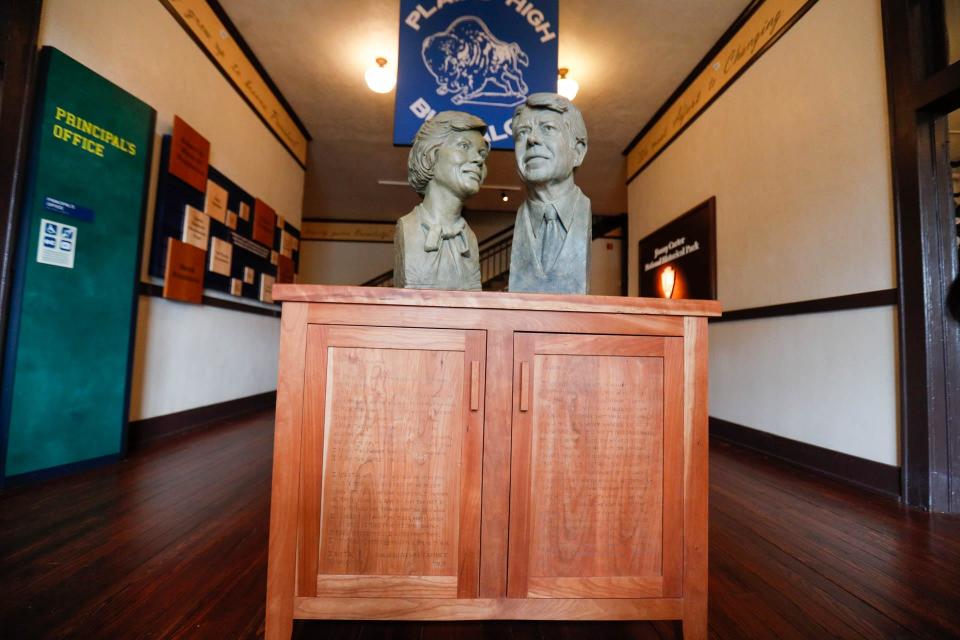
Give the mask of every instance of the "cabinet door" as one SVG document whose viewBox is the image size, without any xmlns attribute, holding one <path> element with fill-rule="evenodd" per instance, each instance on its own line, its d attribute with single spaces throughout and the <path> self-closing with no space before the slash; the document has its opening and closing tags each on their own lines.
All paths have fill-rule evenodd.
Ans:
<svg viewBox="0 0 960 640">
<path fill-rule="evenodd" d="M 298 539 L 297 596 L 476 598 L 479 575 L 480 502 L 485 342 L 483 331 L 312 325 L 308 328 L 304 388 L 304 438 Z"/>
<path fill-rule="evenodd" d="M 519 334 L 515 337 L 514 398 L 512 442 L 508 596 L 514 598 L 635 598 L 679 596 L 682 564 L 682 415 L 683 351 L 681 338 L 536 334 Z"/>
</svg>

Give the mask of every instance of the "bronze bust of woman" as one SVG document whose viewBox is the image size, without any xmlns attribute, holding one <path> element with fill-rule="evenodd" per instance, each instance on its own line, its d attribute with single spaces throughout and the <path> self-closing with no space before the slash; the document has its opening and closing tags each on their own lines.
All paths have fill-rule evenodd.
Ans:
<svg viewBox="0 0 960 640">
<path fill-rule="evenodd" d="M 397 287 L 421 289 L 481 290 L 478 241 L 461 214 L 464 200 L 478 192 L 486 176 L 485 160 L 489 152 L 489 144 L 483 136 L 487 129 L 486 123 L 478 117 L 459 111 L 443 111 L 422 125 L 416 136 L 408 158 L 408 182 L 423 197 L 423 201 L 397 222 L 394 241 L 395 255 L 394 283 Z"/>
</svg>

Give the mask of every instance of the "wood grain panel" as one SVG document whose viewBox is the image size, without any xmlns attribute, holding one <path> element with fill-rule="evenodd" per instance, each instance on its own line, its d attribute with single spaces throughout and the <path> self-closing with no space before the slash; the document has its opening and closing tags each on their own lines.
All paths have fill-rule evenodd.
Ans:
<svg viewBox="0 0 960 640">
<path fill-rule="evenodd" d="M 525 407 L 521 408 L 521 378 L 524 363 L 530 363 L 534 359 L 535 334 L 515 334 L 513 378 L 514 382 L 511 439 L 509 549 L 507 598 L 526 598 L 528 589 L 530 532 L 531 443 L 532 415 Z"/>
<path fill-rule="evenodd" d="M 300 459 L 303 394 L 302 384 L 305 362 L 307 315 L 307 304 L 284 302 L 281 323 L 281 340 L 279 354 L 279 368 L 271 500 L 265 626 L 265 637 L 269 640 L 289 639 L 292 629 L 294 598 L 300 469 L 296 463 Z"/>
<path fill-rule="evenodd" d="M 610 313 L 553 313 L 542 311 L 515 311 L 491 309 L 472 309 L 468 312 L 459 309 L 400 307 L 342 304 L 310 304 L 309 319 L 310 324 L 357 325 L 359 321 L 366 325 L 385 327 L 400 327 L 407 326 L 445 328 L 456 327 L 464 329 L 521 331 L 526 332 L 553 332 L 589 334 L 626 334 L 660 336 L 683 336 L 683 318 L 666 316 L 621 315 Z"/>
<path fill-rule="evenodd" d="M 599 356 L 644 356 L 658 358 L 664 358 L 664 341 L 660 338 L 649 338 L 633 336 L 585 335 L 555 335 L 553 336 L 543 336 L 538 339 L 536 349 L 536 354 L 582 354 L 586 353 Z"/>
<path fill-rule="evenodd" d="M 322 325 L 309 325 L 307 329 L 303 405 L 303 444 L 301 456 L 301 472 L 300 493 L 301 515 L 298 529 L 297 596 L 307 597 L 316 595 L 319 548 L 320 501 L 322 481 L 323 437 L 326 395 L 323 391 L 326 387 L 328 338 L 327 328 Z"/>
<path fill-rule="evenodd" d="M 513 332 L 506 330 L 487 331 L 487 353 L 484 402 L 485 417 L 483 452 L 483 472 L 482 493 L 480 575 L 479 596 L 483 598 L 502 598 L 506 596 L 510 486 L 510 466 L 513 369 Z"/>
<path fill-rule="evenodd" d="M 454 351 L 464 351 L 466 338 L 463 331 L 436 329 L 405 328 L 401 331 L 387 327 L 365 326 L 352 326 L 348 327 L 328 327 L 330 346 L 385 349 L 404 349 Z"/>
<path fill-rule="evenodd" d="M 618 576 L 616 577 L 598 577 L 580 578 L 558 577 L 529 577 L 528 582 L 528 597 L 535 598 L 631 598 L 660 596 L 663 591 L 664 578 L 657 576 Z"/>
<path fill-rule="evenodd" d="M 464 397 L 464 356 L 463 352 L 329 347 L 324 427 L 324 451 L 319 574 L 400 575 L 457 575 L 460 498 L 459 474 Z"/>
<path fill-rule="evenodd" d="M 663 427 L 664 431 L 663 466 L 664 485 L 663 492 L 663 596 L 682 596 L 683 545 L 684 533 L 683 492 L 684 475 L 683 471 L 684 403 L 684 341 L 679 338 L 665 338 L 664 343 L 664 371 L 663 390 L 664 414 Z"/>
<path fill-rule="evenodd" d="M 478 360 L 472 360 L 470 363 L 470 400 L 469 404 L 471 412 L 479 410 L 480 398 L 481 376 L 481 362 Z"/>
<path fill-rule="evenodd" d="M 590 355 L 538 355 L 534 359 L 532 390 L 533 408 L 530 502 L 531 522 L 529 573 L 530 577 L 567 577 L 662 576 L 663 430 L 663 358 L 644 357 L 617 357 Z M 597 338 L 585 339 L 584 351 L 597 347 Z"/>
<path fill-rule="evenodd" d="M 683 627 L 684 637 L 690 639 L 703 639 L 707 637 L 708 512 L 708 369 L 707 320 L 700 318 L 685 318 L 684 360 L 686 364 L 684 371 L 684 532 Z"/>
<path fill-rule="evenodd" d="M 461 598 L 477 598 L 479 591 L 481 513 L 482 464 L 484 417 L 484 410 L 477 404 L 477 410 L 473 410 L 471 397 L 476 390 L 478 399 L 483 395 L 484 387 L 486 349 L 485 332 L 479 331 L 465 332 L 466 348 L 463 354 L 463 372 L 470 371 L 476 364 L 477 373 L 475 379 L 478 386 L 463 384 L 463 415 L 460 420 L 466 423 L 466 430 L 463 434 L 462 456 L 459 461 L 460 505 L 459 512 L 459 532 L 457 596 Z"/>
<path fill-rule="evenodd" d="M 274 300 L 285 301 L 385 305 L 429 307 L 534 310 L 565 312 L 640 314 L 686 316 L 720 316 L 719 302 L 704 300 L 669 300 L 654 298 L 636 298 L 590 295 L 568 295 L 492 292 L 471 292 L 326 285 L 276 284 L 273 294 Z"/>
<path fill-rule="evenodd" d="M 413 598 L 457 598 L 457 576 L 423 576 L 323 575 L 317 577 L 315 587 L 317 595 L 323 597 L 351 597 L 355 598 L 376 597 L 394 597 L 398 594 Z"/>
<path fill-rule="evenodd" d="M 356 599 L 334 598 L 297 598 L 295 604 L 296 618 L 309 619 L 369 620 L 567 620 L 625 620 L 652 619 L 656 620 L 679 619 L 682 615 L 682 601 L 678 599 L 457 599 L 378 598 Z"/>
</svg>

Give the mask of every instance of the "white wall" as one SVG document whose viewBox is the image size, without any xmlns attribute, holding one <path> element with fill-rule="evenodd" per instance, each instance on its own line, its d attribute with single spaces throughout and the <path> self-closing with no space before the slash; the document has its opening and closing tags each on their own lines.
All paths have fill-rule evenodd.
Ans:
<svg viewBox="0 0 960 640">
<path fill-rule="evenodd" d="M 160 135 L 171 133 L 173 116 L 178 114 L 211 142 L 210 163 L 246 190 L 269 203 L 282 216 L 299 226 L 305 173 L 280 144 L 158 0 L 44 0 L 39 44 L 53 45 L 157 109 L 157 131 L 144 252 L 148 256 L 155 194 Z M 155 298 L 140 298 L 130 417 L 133 421 L 273 390 L 276 385 L 279 320 L 252 314 L 183 304 Z"/>
<path fill-rule="evenodd" d="M 713 195 L 717 197 L 718 291 L 723 308 L 732 310 L 896 287 L 890 153 L 880 8 L 874 0 L 821 0 L 628 187 L 630 220 L 629 273 L 631 294 L 637 293 L 637 240 Z M 896 328 L 893 307 L 711 325 L 711 415 L 768 432 L 888 464 L 898 464 Z"/>
</svg>

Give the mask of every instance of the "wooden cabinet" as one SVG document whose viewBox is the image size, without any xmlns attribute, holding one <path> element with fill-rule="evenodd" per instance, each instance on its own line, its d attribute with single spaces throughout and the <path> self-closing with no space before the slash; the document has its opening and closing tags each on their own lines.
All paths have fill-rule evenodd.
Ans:
<svg viewBox="0 0 960 640">
<path fill-rule="evenodd" d="M 429 620 L 484 619 L 683 619 L 686 637 L 706 637 L 706 316 L 719 313 L 716 303 L 580 296 L 416 291 L 346 287 L 278 285 L 273 295 L 284 302 L 273 475 L 266 631 L 268 638 L 289 638 L 293 618 Z"/>
</svg>

